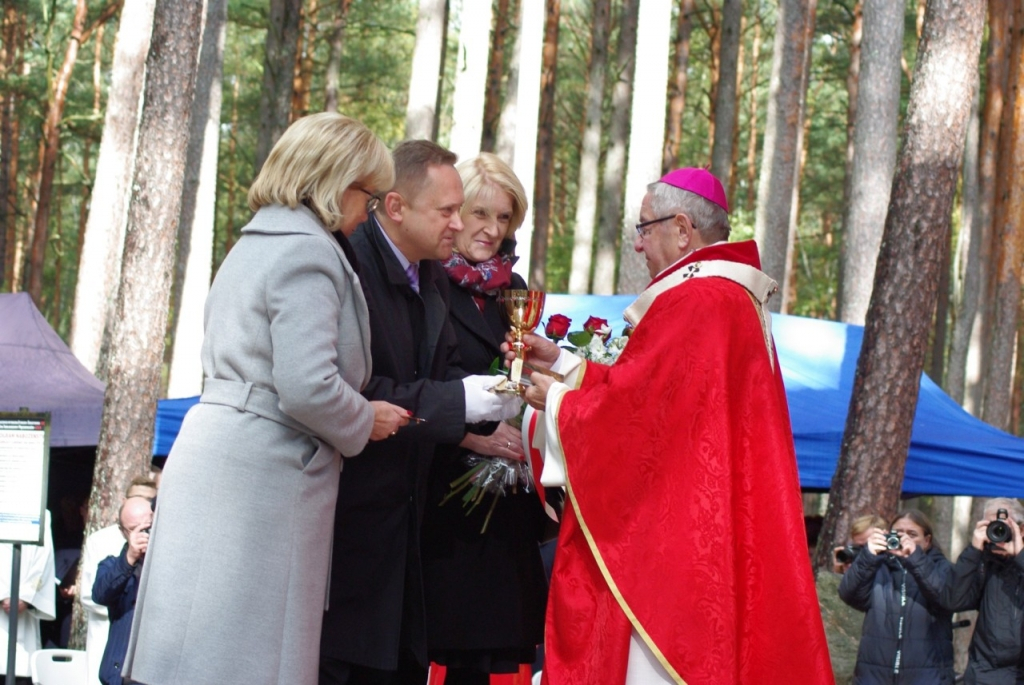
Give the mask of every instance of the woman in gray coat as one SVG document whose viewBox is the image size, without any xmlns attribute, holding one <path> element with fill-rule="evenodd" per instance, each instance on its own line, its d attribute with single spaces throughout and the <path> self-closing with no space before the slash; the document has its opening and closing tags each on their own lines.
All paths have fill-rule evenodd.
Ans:
<svg viewBox="0 0 1024 685">
<path fill-rule="evenodd" d="M 147 685 L 183 684 L 312 685 L 316 683 L 322 614 L 326 595 L 335 507 L 342 456 L 358 455 L 369 440 L 386 439 L 409 421 L 407 410 L 384 402 L 369 402 L 358 393 L 371 376 L 368 311 L 346 238 L 393 182 L 392 158 L 382 143 L 361 123 L 332 112 L 301 118 L 282 135 L 249 191 L 249 205 L 256 213 L 218 271 L 206 304 L 202 361 L 206 378 L 200 403 L 189 412 L 168 459 L 140 587 L 124 675 Z"/>
</svg>

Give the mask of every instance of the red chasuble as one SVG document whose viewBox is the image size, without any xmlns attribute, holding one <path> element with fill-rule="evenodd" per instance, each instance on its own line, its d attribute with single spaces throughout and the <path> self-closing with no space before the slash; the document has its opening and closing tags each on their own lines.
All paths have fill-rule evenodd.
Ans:
<svg viewBox="0 0 1024 685">
<path fill-rule="evenodd" d="M 675 681 L 692 685 L 815 685 L 833 680 L 808 554 L 788 408 L 773 346 L 769 350 L 754 299 L 743 286 L 721 277 L 690 278 L 656 297 L 614 367 L 587 363 L 579 389 L 566 393 L 557 412 L 558 437 L 564 451 L 568 500 L 560 534 L 547 615 L 545 682 L 554 685 L 612 685 L 624 682 L 631 629 L 635 629 Z M 749 242 L 704 247 L 677 265 L 722 259 L 760 268 L 756 247 Z"/>
</svg>

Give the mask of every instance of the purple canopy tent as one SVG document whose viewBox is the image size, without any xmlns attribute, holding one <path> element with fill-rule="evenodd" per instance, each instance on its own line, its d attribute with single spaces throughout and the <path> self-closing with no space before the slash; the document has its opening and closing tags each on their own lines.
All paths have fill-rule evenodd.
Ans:
<svg viewBox="0 0 1024 685">
<path fill-rule="evenodd" d="M 27 293 L 0 294 L 0 412 L 15 412 L 24 407 L 34 412 L 49 412 L 51 416 L 50 447 L 94 446 L 98 442 L 104 397 L 104 384 L 94 377 L 77 359 L 40 313 Z"/>
</svg>

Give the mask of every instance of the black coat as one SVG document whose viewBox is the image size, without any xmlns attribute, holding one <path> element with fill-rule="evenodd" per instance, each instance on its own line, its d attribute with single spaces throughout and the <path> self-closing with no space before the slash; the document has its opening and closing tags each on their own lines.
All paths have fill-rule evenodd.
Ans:
<svg viewBox="0 0 1024 685">
<path fill-rule="evenodd" d="M 953 567 L 937 547 L 924 552 L 920 548 L 905 559 L 862 551 L 842 578 L 838 591 L 844 602 L 861 611 L 866 611 L 853 682 L 859 685 L 883 685 L 902 684 L 939 685 L 954 683 L 951 613 L 942 606 L 942 593 L 949 584 Z"/>
<path fill-rule="evenodd" d="M 480 533 L 491 500 L 489 495 L 468 517 L 458 496 L 442 506 L 437 506 L 450 490 L 449 484 L 468 470 L 463 460 L 470 451 L 445 445 L 439 448 L 431 469 L 428 502 L 423 529 L 423 557 L 428 623 L 428 642 L 432 659 L 457 663 L 473 662 L 480 667 L 501 662 L 533 661 L 532 650 L 542 641 L 547 585 L 538 545 L 544 530 L 545 515 L 536 492 L 511 493 L 498 500 L 485 534 Z M 487 298 L 482 314 L 469 291 L 454 285 L 451 294 L 451 318 L 457 335 L 462 366 L 469 373 L 486 373 L 498 353 L 505 331 L 495 297 Z M 486 650 L 490 656 L 484 660 L 453 657 L 451 651 Z M 520 277 L 514 276 L 513 288 L 527 288 Z"/>
<path fill-rule="evenodd" d="M 968 546 L 961 554 L 954 568 L 952 581 L 944 598 L 949 608 L 954 611 L 978 610 L 977 620 L 969 651 L 969 658 L 964 680 L 968 685 L 1014 685 L 1024 682 L 1024 675 L 1021 632 L 1024 627 L 1024 553 L 1010 560 Z"/>
<path fill-rule="evenodd" d="M 427 422 L 403 427 L 395 437 L 370 443 L 360 455 L 344 460 L 336 511 L 328 610 L 324 617 L 320 656 L 379 669 L 396 670 L 400 656 L 410 653 L 426 665 L 426 638 L 419 535 L 430 464 L 436 443 L 458 443 L 465 436 L 465 401 L 455 335 L 448 318 L 449 282 L 446 274 L 438 262 L 426 259 L 419 264 L 420 294 L 414 293 L 404 271 L 373 218 L 357 228 L 350 241 L 359 263 L 359 274 L 369 307 L 373 376 L 362 394 L 370 400 L 386 400 L 406 408 Z"/>
</svg>

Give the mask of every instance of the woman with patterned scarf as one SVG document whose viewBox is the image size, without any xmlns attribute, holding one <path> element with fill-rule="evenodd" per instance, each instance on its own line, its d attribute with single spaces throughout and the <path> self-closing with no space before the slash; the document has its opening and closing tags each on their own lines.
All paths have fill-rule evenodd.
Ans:
<svg viewBox="0 0 1024 685">
<path fill-rule="evenodd" d="M 538 494 L 518 489 L 497 502 L 483 531 L 490 506 L 480 506 L 467 514 L 458 497 L 438 507 L 450 490 L 449 484 L 467 472 L 466 456 L 478 455 L 508 459 L 524 459 L 520 430 L 506 423 L 487 426 L 488 435 L 468 434 L 460 445 L 439 448 L 431 468 L 429 498 L 422 531 L 422 547 L 430 660 L 446 667 L 446 685 L 488 684 L 490 673 L 515 673 L 535 659 L 536 645 L 542 642 L 547 585 L 538 547 L 546 522 Z M 466 227 L 455 236 L 455 253 L 444 265 L 452 282 L 450 316 L 459 341 L 462 369 L 471 374 L 487 373 L 498 354 L 507 329 L 499 313 L 497 296 L 500 289 L 527 287 L 522 278 L 511 270 L 516 259 L 514 233 L 525 217 L 527 203 L 524 188 L 510 167 L 493 154 L 483 153 L 458 165 L 466 194 L 461 216 Z"/>
</svg>

